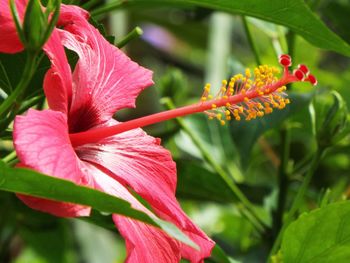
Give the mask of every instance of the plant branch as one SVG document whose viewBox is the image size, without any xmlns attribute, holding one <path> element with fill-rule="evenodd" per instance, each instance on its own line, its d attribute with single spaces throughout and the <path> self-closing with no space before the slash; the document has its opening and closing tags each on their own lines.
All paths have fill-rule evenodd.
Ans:
<svg viewBox="0 0 350 263">
<path fill-rule="evenodd" d="M 261 65 L 261 61 L 257 50 L 257 46 L 256 46 L 254 41 L 253 40 L 250 29 L 248 24 L 247 19 L 245 16 L 242 16 L 242 20 L 243 24 L 247 39 L 253 52 L 257 65 Z"/>
<path fill-rule="evenodd" d="M 37 63 L 36 60 L 36 54 L 31 52 L 27 52 L 27 58 L 25 67 L 20 81 L 10 96 L 7 97 L 0 106 L 0 116 L 2 117 L 7 114 L 8 111 L 27 87 L 29 84 L 35 71 Z"/>
<path fill-rule="evenodd" d="M 269 259 L 274 255 L 276 254 L 280 246 L 282 239 L 284 233 L 286 229 L 294 219 L 295 214 L 298 210 L 299 209 L 309 185 L 317 167 L 318 166 L 324 152 L 324 149 L 318 148 L 311 162 L 310 168 L 304 179 L 300 188 L 299 189 L 291 207 L 287 215 L 284 223 L 283 226 L 279 232 L 277 237 L 274 243 L 269 256 Z"/>
</svg>

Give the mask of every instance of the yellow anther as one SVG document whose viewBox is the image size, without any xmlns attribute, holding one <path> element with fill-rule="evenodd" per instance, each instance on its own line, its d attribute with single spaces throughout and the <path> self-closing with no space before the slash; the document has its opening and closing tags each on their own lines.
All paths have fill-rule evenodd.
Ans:
<svg viewBox="0 0 350 263">
<path fill-rule="evenodd" d="M 286 86 L 278 86 L 278 78 L 274 76 L 281 71 L 274 67 L 270 67 L 266 65 L 261 65 L 253 70 L 246 68 L 244 74 L 237 74 L 226 80 L 222 80 L 222 84 L 217 95 L 212 96 L 210 93 L 210 84 L 205 84 L 204 91 L 201 97 L 202 102 L 210 100 L 211 105 L 211 110 L 206 112 L 209 119 L 215 119 L 219 120 L 220 124 L 224 125 L 226 121 L 233 119 L 238 120 L 245 119 L 248 121 L 272 113 L 274 108 L 281 109 L 285 108 L 290 102 L 289 98 L 284 98 L 283 93 L 286 89 Z M 218 110 L 218 105 L 213 103 L 220 100 L 225 103 L 226 108 Z M 239 105 L 232 105 L 228 101 L 232 99 Z M 237 95 L 237 100 L 236 99 L 234 95 Z M 210 99 L 215 98 L 215 101 Z M 236 100 L 242 101 L 240 103 Z"/>
<path fill-rule="evenodd" d="M 262 81 L 259 81 L 258 86 L 262 87 L 263 86 L 266 84 Z"/>
<path fill-rule="evenodd" d="M 286 104 L 285 105 L 284 101 L 281 101 L 279 107 L 279 109 L 281 109 L 285 108 Z"/>
<path fill-rule="evenodd" d="M 269 114 L 273 112 L 273 109 L 271 107 L 267 107 L 265 109 L 264 108 L 265 114 Z"/>
<path fill-rule="evenodd" d="M 286 90 L 286 86 L 283 86 L 277 89 L 278 92 L 282 92 Z"/>
<path fill-rule="evenodd" d="M 264 116 L 264 112 L 260 111 L 258 111 L 257 114 L 258 117 L 260 117 Z"/>
<path fill-rule="evenodd" d="M 251 73 L 249 68 L 248 67 L 245 71 L 245 74 L 247 78 L 250 78 L 251 77 Z"/>
<path fill-rule="evenodd" d="M 206 92 L 209 92 L 211 87 L 211 85 L 210 84 L 206 84 L 204 89 L 205 89 Z"/>
</svg>

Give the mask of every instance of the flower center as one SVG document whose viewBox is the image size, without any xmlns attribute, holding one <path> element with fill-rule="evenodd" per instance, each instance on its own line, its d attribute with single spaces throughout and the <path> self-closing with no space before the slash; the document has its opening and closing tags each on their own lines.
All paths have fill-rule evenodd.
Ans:
<svg viewBox="0 0 350 263">
<path fill-rule="evenodd" d="M 246 68 L 245 75 L 239 74 L 232 77 L 229 81 L 223 79 L 222 84 L 219 92 L 214 96 L 210 94 L 210 84 L 206 85 L 200 101 L 195 104 L 171 110 L 158 113 L 121 123 L 114 126 L 98 128 L 82 132 L 70 134 L 70 139 L 73 147 L 89 143 L 95 143 L 107 137 L 112 136 L 130 130 L 146 126 L 178 117 L 196 113 L 203 112 L 208 115 L 209 119 L 216 119 L 223 125 L 232 118 L 239 122 L 241 119 L 250 120 L 272 113 L 274 109 L 283 109 L 290 101 L 284 92 L 288 83 L 309 81 L 313 86 L 317 84 L 316 78 L 310 73 L 308 68 L 304 65 L 300 65 L 291 73 L 288 68 L 291 66 L 291 58 L 287 55 L 280 55 L 279 62 L 283 67 L 283 76 L 279 79 L 274 75 L 280 71 L 276 68 L 265 65 L 255 68 L 252 76 L 250 70 Z"/>
</svg>

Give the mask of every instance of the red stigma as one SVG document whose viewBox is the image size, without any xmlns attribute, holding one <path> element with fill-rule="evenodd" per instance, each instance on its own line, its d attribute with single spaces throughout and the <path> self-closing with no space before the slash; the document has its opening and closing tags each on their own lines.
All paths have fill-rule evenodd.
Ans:
<svg viewBox="0 0 350 263">
<path fill-rule="evenodd" d="M 307 66 L 303 64 L 299 64 L 298 66 L 299 70 L 300 70 L 306 75 L 308 75 L 310 71 L 309 70 Z"/>
<path fill-rule="evenodd" d="M 315 76 L 311 74 L 309 74 L 307 79 L 311 84 L 315 86 L 316 84 L 317 86 L 317 80 Z"/>
<path fill-rule="evenodd" d="M 305 76 L 304 72 L 300 69 L 295 69 L 293 73 L 293 74 L 298 80 L 303 81 L 305 77 Z"/>
<path fill-rule="evenodd" d="M 279 56 L 279 62 L 282 66 L 287 67 L 291 66 L 292 63 L 291 58 L 290 56 L 286 54 L 283 54 Z"/>
</svg>

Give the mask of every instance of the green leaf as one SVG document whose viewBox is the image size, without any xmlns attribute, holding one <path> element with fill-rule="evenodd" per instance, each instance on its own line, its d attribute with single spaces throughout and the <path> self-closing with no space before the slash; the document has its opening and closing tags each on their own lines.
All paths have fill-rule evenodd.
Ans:
<svg viewBox="0 0 350 263">
<path fill-rule="evenodd" d="M 349 1 L 329 1 L 326 5 L 322 10 L 322 14 L 327 18 L 327 21 L 333 30 L 338 33 L 341 37 L 349 43 L 350 43 L 350 33 L 348 29 L 347 29 L 349 22 L 350 5 Z"/>
<path fill-rule="evenodd" d="M 228 203 L 238 201 L 228 186 L 217 174 L 203 167 L 203 163 L 193 160 L 176 160 L 178 175 L 177 195 L 178 197 L 205 201 L 211 201 L 223 203 Z M 252 202 L 260 203 L 268 194 L 270 189 L 256 186 L 254 188 L 240 183 L 239 187 Z"/>
<path fill-rule="evenodd" d="M 316 133 L 317 142 L 320 147 L 325 148 L 332 146 L 348 135 L 350 127 L 349 126 L 349 118 L 347 106 L 344 100 L 340 94 L 335 91 L 331 91 L 331 92 L 319 95 L 315 97 L 312 105 L 316 114 L 315 115 L 315 125 L 314 129 Z"/>
<path fill-rule="evenodd" d="M 212 252 L 211 259 L 218 263 L 239 263 L 239 261 L 234 260 L 228 257 L 223 250 L 218 244 L 216 244 Z"/>
<path fill-rule="evenodd" d="M 233 176 L 237 182 L 243 181 L 243 176 L 241 173 L 239 165 L 239 157 L 234 143 L 231 137 L 229 127 L 220 125 L 218 122 L 208 120 L 207 116 L 202 114 L 187 116 L 184 121 L 196 135 L 205 149 L 212 155 L 214 160 L 225 170 Z M 197 158 L 202 158 L 202 154 L 199 150 L 193 143 L 186 133 L 182 132 L 177 136 L 175 137 L 175 141 L 178 147 L 185 152 Z"/>
<path fill-rule="evenodd" d="M 120 0 L 118 1 L 111 1 L 111 3 L 97 9 L 92 12 L 93 15 L 98 15 L 115 8 L 130 7 L 134 6 L 142 8 L 149 7 L 174 6 L 198 6 L 216 10 L 224 11 L 229 13 L 255 17 L 264 20 L 285 26 L 299 34 L 305 39 L 314 45 L 318 47 L 335 51 L 344 55 L 350 56 L 350 46 L 326 26 L 308 7 L 303 0 L 270 0 L 267 5 L 266 1 L 246 0 L 242 1 L 230 0 L 134 0 L 124 1 Z"/>
<path fill-rule="evenodd" d="M 264 116 L 264 117 L 249 121 L 231 122 L 230 129 L 231 127 L 231 132 L 241 156 L 242 164 L 244 166 L 246 166 L 249 160 L 250 153 L 256 141 L 262 134 L 268 130 L 278 126 L 286 119 L 292 116 L 304 107 L 306 107 L 311 100 L 313 94 L 309 93 L 308 94 L 294 93 L 289 93 L 289 98 L 291 99 L 291 103 L 285 109 L 281 110 L 275 110 L 272 114 Z"/>
<path fill-rule="evenodd" d="M 301 262 L 316 263 L 329 263 L 348 262 L 350 257 L 350 201 L 336 203 L 303 215 L 287 228 L 282 241 L 282 252 L 284 263 L 296 263 Z"/>
<path fill-rule="evenodd" d="M 59 179 L 54 177 L 41 174 L 31 170 L 19 168 L 11 168 L 7 167 L 0 161 L 0 190 L 18 193 L 59 201 L 80 204 L 93 207 L 103 212 L 114 213 L 126 216 L 161 228 L 171 236 L 176 239 L 196 249 L 199 247 L 193 242 L 175 226 L 172 224 L 155 217 L 151 217 L 140 211 L 133 209 L 129 203 L 123 200 L 108 194 L 89 188 L 83 186 L 79 186 L 70 181 Z"/>
</svg>

